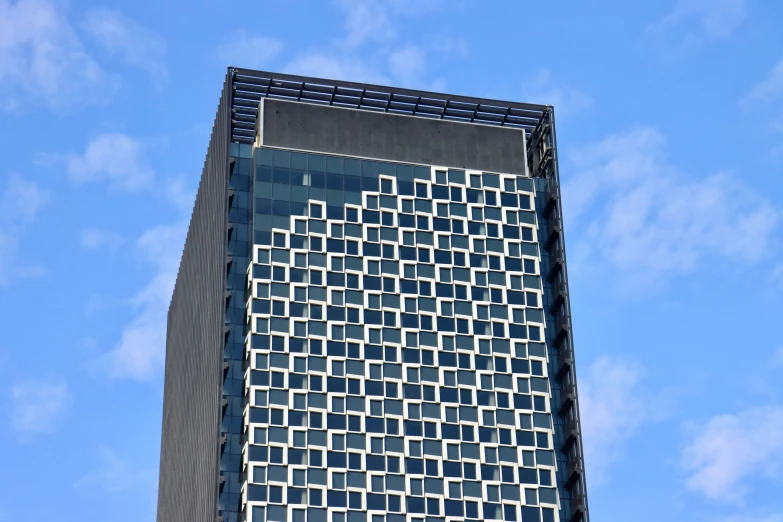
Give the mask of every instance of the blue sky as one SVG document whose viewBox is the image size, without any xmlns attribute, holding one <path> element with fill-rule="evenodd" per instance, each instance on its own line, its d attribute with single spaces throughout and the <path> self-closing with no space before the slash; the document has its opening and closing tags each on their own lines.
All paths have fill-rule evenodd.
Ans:
<svg viewBox="0 0 783 522">
<path fill-rule="evenodd" d="M 161 414 L 165 315 L 226 66 L 239 66 L 549 104 L 556 106 L 577 360 L 592 518 L 597 521 L 783 522 L 783 343 L 781 337 L 783 194 L 783 3 L 755 0 L 663 0 L 659 2 L 489 2 L 449 2 L 433 0 L 302 2 L 76 2 L 0 0 L 0 332 L 0 457 L 0 520 L 154 521 Z"/>
</svg>

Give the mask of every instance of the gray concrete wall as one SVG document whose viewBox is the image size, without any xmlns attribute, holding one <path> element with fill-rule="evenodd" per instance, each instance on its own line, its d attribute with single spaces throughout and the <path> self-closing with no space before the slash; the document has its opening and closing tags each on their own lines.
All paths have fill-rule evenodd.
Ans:
<svg viewBox="0 0 783 522">
<path fill-rule="evenodd" d="M 225 308 L 227 191 L 231 85 L 229 79 L 224 85 L 200 182 L 168 316 L 166 347 L 165 380 L 157 517 L 157 522 L 214 522 L 217 516 L 220 410 L 224 312 Z"/>
<path fill-rule="evenodd" d="M 276 99 L 262 99 L 261 118 L 259 122 L 259 145 L 311 151 L 400 162 L 471 169 L 501 173 L 525 174 L 525 130 L 517 128 L 471 124 L 459 122 L 353 109 Z"/>
</svg>

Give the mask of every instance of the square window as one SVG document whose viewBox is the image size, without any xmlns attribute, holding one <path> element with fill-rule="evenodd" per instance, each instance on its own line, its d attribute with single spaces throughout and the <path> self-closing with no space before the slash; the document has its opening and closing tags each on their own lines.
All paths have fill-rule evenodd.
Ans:
<svg viewBox="0 0 783 522">
<path fill-rule="evenodd" d="M 536 293 L 531 292 L 527 292 L 525 293 L 526 297 L 526 306 L 533 307 L 537 307 L 539 306 L 538 301 L 538 294 Z"/>
<path fill-rule="evenodd" d="M 416 183 L 415 185 L 416 197 L 419 198 L 428 198 L 428 189 L 426 184 L 422 183 Z"/>
<path fill-rule="evenodd" d="M 309 488 L 308 491 L 309 501 L 309 505 L 319 507 L 322 505 L 322 490 L 314 488 Z"/>
<path fill-rule="evenodd" d="M 318 219 L 322 219 L 323 213 L 323 206 L 319 204 L 315 204 L 311 203 L 310 206 L 310 217 L 313 218 Z"/>
<path fill-rule="evenodd" d="M 381 192 L 385 194 L 392 194 L 393 192 L 393 184 L 392 180 L 388 179 L 381 178 L 380 182 L 381 188 Z"/>
<path fill-rule="evenodd" d="M 332 224 L 331 227 L 331 237 L 340 239 L 343 238 L 343 226 L 339 224 Z"/>
<path fill-rule="evenodd" d="M 411 214 L 414 212 L 413 205 L 413 201 L 404 199 L 402 201 L 402 212 L 405 213 Z"/>
<path fill-rule="evenodd" d="M 450 317 L 454 316 L 453 303 L 449 302 L 442 302 L 441 305 L 441 315 L 445 316 L 446 317 Z"/>
<path fill-rule="evenodd" d="M 410 456 L 415 457 L 421 457 L 422 447 L 422 443 L 419 441 L 410 440 L 409 443 L 409 450 Z"/>
<path fill-rule="evenodd" d="M 333 257 L 331 260 L 331 270 L 337 272 L 342 272 L 344 269 L 344 259 L 340 257 Z"/>
<path fill-rule="evenodd" d="M 344 293 L 341 291 L 336 290 L 332 290 L 332 304 L 335 305 L 340 306 L 344 305 Z"/>
<path fill-rule="evenodd" d="M 383 416 L 383 402 L 376 400 L 370 400 L 370 416 Z"/>
<path fill-rule="evenodd" d="M 366 203 L 367 208 L 373 210 L 377 210 L 378 208 L 378 197 L 376 196 L 368 195 L 367 198 L 367 205 Z"/>
<path fill-rule="evenodd" d="M 443 185 L 447 184 L 447 172 L 439 170 L 438 169 L 435 173 L 435 180 L 436 184 Z"/>
<path fill-rule="evenodd" d="M 380 438 L 372 437 L 371 442 L 370 449 L 371 453 L 379 454 L 383 454 L 383 448 L 384 444 L 383 443 L 384 439 Z"/>
<path fill-rule="evenodd" d="M 498 486 L 487 485 L 487 495 L 488 501 L 493 502 L 500 502 L 500 492 Z"/>
<path fill-rule="evenodd" d="M 338 490 L 342 490 L 346 488 L 346 477 L 345 473 L 334 472 L 332 475 L 332 488 Z"/>
<path fill-rule="evenodd" d="M 383 226 L 387 226 L 392 227 L 394 226 L 394 214 L 390 212 L 382 212 L 381 217 L 382 221 L 381 222 Z"/>
<path fill-rule="evenodd" d="M 346 210 L 346 220 L 350 222 L 354 222 L 354 223 L 358 222 L 358 210 L 355 208 L 347 207 Z"/>
<path fill-rule="evenodd" d="M 525 226 L 521 227 L 522 236 L 522 240 L 527 241 L 533 241 L 533 229 L 529 227 L 523 227 Z"/>
<path fill-rule="evenodd" d="M 341 377 L 345 375 L 345 363 L 342 361 L 332 361 L 331 375 Z"/>
<path fill-rule="evenodd" d="M 439 217 L 448 217 L 449 215 L 449 205 L 446 203 L 437 203 L 436 206 L 436 215 Z"/>
</svg>

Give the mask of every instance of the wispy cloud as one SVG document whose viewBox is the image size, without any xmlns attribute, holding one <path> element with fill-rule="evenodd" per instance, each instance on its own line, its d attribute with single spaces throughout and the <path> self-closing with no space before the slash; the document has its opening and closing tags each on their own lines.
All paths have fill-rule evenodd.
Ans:
<svg viewBox="0 0 783 522">
<path fill-rule="evenodd" d="M 553 76 L 548 69 L 540 69 L 533 78 L 523 84 L 521 98 L 529 102 L 554 106 L 559 119 L 570 116 L 589 109 L 593 105 L 593 100 L 580 90 L 565 85 Z"/>
<path fill-rule="evenodd" d="M 777 405 L 746 409 L 737 414 L 725 414 L 714 417 L 705 423 L 692 427 L 692 440 L 682 453 L 682 466 L 688 472 L 687 487 L 691 490 L 713 499 L 729 502 L 740 502 L 752 487 L 754 480 L 779 476 L 783 465 L 783 408 Z"/>
<path fill-rule="evenodd" d="M 119 12 L 102 8 L 89 10 L 83 23 L 84 29 L 93 40 L 112 55 L 120 57 L 126 64 L 146 70 L 155 76 L 159 82 L 165 81 L 166 71 L 163 60 L 165 54 L 166 44 L 163 38 L 150 29 L 139 24 Z"/>
<path fill-rule="evenodd" d="M 432 51 L 445 55 L 464 55 L 467 51 L 465 40 L 442 37 L 431 39 L 430 44 L 422 45 L 399 40 L 398 25 L 402 19 L 420 16 L 444 5 L 440 0 L 403 0 L 395 1 L 373 0 L 337 0 L 334 4 L 343 15 L 344 31 L 342 36 L 316 48 L 304 49 L 285 61 L 281 68 L 282 72 L 306 76 L 380 84 L 397 83 L 406 86 L 422 86 L 427 69 L 427 54 Z M 239 66 L 247 67 L 266 68 L 272 60 L 278 57 L 284 47 L 283 42 L 267 36 L 243 33 L 217 48 L 216 54 L 223 60 Z M 437 80 L 431 85 L 442 86 L 442 80 Z"/>
<path fill-rule="evenodd" d="M 216 51 L 217 58 L 227 66 L 231 65 L 237 67 L 263 69 L 268 68 L 273 59 L 279 56 L 283 48 L 283 44 L 280 40 L 269 37 L 249 34 L 244 31 L 239 31 L 228 41 L 219 46 Z"/>
<path fill-rule="evenodd" d="M 331 52 L 309 51 L 298 56 L 282 68 L 284 73 L 288 73 L 322 78 L 382 84 L 390 82 L 387 75 L 374 66 L 370 66 L 357 56 L 342 55 L 338 56 Z"/>
<path fill-rule="evenodd" d="M 396 28 L 392 22 L 390 8 L 393 3 L 380 0 L 339 0 L 336 5 L 342 10 L 345 16 L 344 26 L 346 35 L 339 41 L 343 47 L 355 48 L 363 45 L 369 41 L 378 42 L 388 41 L 394 38 L 397 33 Z"/>
<path fill-rule="evenodd" d="M 122 235 L 115 231 L 92 227 L 82 231 L 81 238 L 81 244 L 85 249 L 92 250 L 105 249 L 112 253 L 116 252 L 124 242 Z"/>
<path fill-rule="evenodd" d="M 36 183 L 15 175 L 10 177 L 0 199 L 0 285 L 4 285 L 16 280 L 39 275 L 45 271 L 42 265 L 35 263 L 30 263 L 21 259 L 19 248 L 20 239 L 26 227 L 33 222 L 39 212 L 51 199 L 50 193 L 42 188 Z"/>
<path fill-rule="evenodd" d="M 783 59 L 774 66 L 765 79 L 754 86 L 742 100 L 742 104 L 746 106 L 756 102 L 769 102 L 783 99 Z"/>
<path fill-rule="evenodd" d="M 783 522 L 783 513 L 771 513 L 759 512 L 759 510 L 749 510 L 748 512 L 728 517 L 729 518 L 720 519 L 720 522 Z"/>
<path fill-rule="evenodd" d="M 95 60 L 86 52 L 85 47 L 71 24 L 56 3 L 45 0 L 21 0 L 17 2 L 0 0 L 0 75 L 0 99 L 5 109 L 18 109 L 26 102 L 36 103 L 39 99 L 52 106 L 62 106 L 100 98 L 101 93 L 107 91 L 111 81 Z"/>
<path fill-rule="evenodd" d="M 12 386 L 10 391 L 11 403 L 10 417 L 12 430 L 23 440 L 39 434 L 54 433 L 58 429 L 64 415 L 72 400 L 72 394 L 68 384 L 63 378 L 55 376 L 45 376 L 47 377 L 29 379 L 18 382 Z"/>
<path fill-rule="evenodd" d="M 670 162 L 665 155 L 665 139 L 656 129 L 642 128 L 619 135 L 614 135 L 577 151 L 573 158 L 572 171 L 577 173 L 564 183 L 564 207 L 567 221 L 583 231 L 576 244 L 574 265 L 577 269 L 600 268 L 603 262 L 614 271 L 616 280 L 628 289 L 654 288 L 674 276 L 692 271 L 704 259 L 726 259 L 746 264 L 756 262 L 772 251 L 781 214 L 778 208 L 729 173 L 718 173 L 705 178 L 696 178 Z"/>
<path fill-rule="evenodd" d="M 647 398 L 641 387 L 642 368 L 638 362 L 603 356 L 597 360 L 584 371 L 579 373 L 579 404 L 587 464 L 592 480 L 603 481 L 608 467 L 623 454 L 623 442 L 634 436 L 640 426 L 652 417 L 651 412 L 645 402 Z"/>
<path fill-rule="evenodd" d="M 676 0 L 673 9 L 661 20 L 647 27 L 649 32 L 658 33 L 672 31 L 676 29 L 685 34 L 688 41 L 695 42 L 704 39 L 715 39 L 729 36 L 742 25 L 747 15 L 747 0 Z"/>
<path fill-rule="evenodd" d="M 109 183 L 112 188 L 124 190 L 137 190 L 147 188 L 151 185 L 155 177 L 155 172 L 149 165 L 144 147 L 141 142 L 124 134 L 116 133 L 98 135 L 88 143 L 83 154 L 69 154 L 66 161 L 68 174 L 73 181 L 80 182 L 92 182 L 105 181 Z"/>
<path fill-rule="evenodd" d="M 389 56 L 389 70 L 393 78 L 404 87 L 414 87 L 421 83 L 423 77 L 426 70 L 427 61 L 425 51 L 418 46 L 411 44 L 406 44 L 401 47 L 394 50 Z"/>
<path fill-rule="evenodd" d="M 99 460 L 95 464 L 95 468 L 77 481 L 74 485 L 77 490 L 93 491 L 99 489 L 109 493 L 119 493 L 138 488 L 148 489 L 156 487 L 157 481 L 157 475 L 154 470 L 137 469 L 129 460 L 122 458 L 113 451 L 104 446 L 91 453 Z"/>
<path fill-rule="evenodd" d="M 178 269 L 187 226 L 184 222 L 173 225 L 156 227 L 145 232 L 137 241 L 137 249 L 146 262 L 154 268 L 153 278 L 133 297 L 134 318 L 124 327 L 119 341 L 113 349 L 101 356 L 97 366 L 107 371 L 110 378 L 118 380 L 145 380 L 154 377 L 163 366 L 165 357 L 165 341 L 167 313 Z"/>
</svg>

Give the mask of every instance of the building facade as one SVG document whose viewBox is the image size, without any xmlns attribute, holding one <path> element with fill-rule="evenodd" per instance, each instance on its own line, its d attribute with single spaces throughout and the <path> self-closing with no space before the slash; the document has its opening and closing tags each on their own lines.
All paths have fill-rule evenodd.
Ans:
<svg viewBox="0 0 783 522">
<path fill-rule="evenodd" d="M 588 521 L 552 108 L 230 68 L 222 93 L 169 314 L 158 513 L 158 521 L 299 522 L 445 522 L 482 519 L 521 522 Z"/>
</svg>

